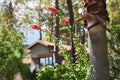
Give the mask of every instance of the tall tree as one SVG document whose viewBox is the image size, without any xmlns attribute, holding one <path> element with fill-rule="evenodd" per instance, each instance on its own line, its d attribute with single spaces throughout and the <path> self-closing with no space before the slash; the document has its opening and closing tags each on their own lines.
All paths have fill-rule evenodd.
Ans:
<svg viewBox="0 0 120 80">
<path fill-rule="evenodd" d="M 19 31 L 18 32 L 17 28 L 13 28 L 15 27 L 14 24 L 16 24 L 16 18 L 14 14 L 14 9 L 12 3 L 14 2 L 10 1 L 10 2 L 5 0 L 5 3 L 3 3 L 4 7 L 2 7 L 0 14 L 0 20 L 1 18 L 0 23 L 0 77 L 1 77 L 5 80 L 14 80 L 14 75 L 19 72 L 21 72 L 21 74 L 24 74 L 24 75 L 22 75 L 23 79 L 25 78 L 25 80 L 28 79 L 25 77 L 25 72 L 26 73 L 29 71 L 28 66 L 27 66 L 22 63 L 22 59 L 23 55 L 25 52 L 25 48 L 23 44 L 23 37 Z M 24 66 L 24 70 L 23 68 Z"/>
<path fill-rule="evenodd" d="M 59 18 L 60 17 L 56 16 L 56 20 L 55 31 L 55 40 L 56 38 L 55 47 L 55 60 L 56 62 L 55 63 L 61 64 L 63 57 L 59 55 L 58 56 L 59 47 L 58 49 L 59 37 Z M 60 10 L 59 9 L 58 7 L 60 7 L 58 5 L 58 3 L 59 5 L 58 0 L 55 0 L 55 5 L 56 9 Z"/>
<path fill-rule="evenodd" d="M 42 11 L 41 4 L 41 0 L 39 0 L 39 5 L 37 7 L 38 21 L 38 24 L 41 25 L 42 21 L 41 22 Z M 40 30 L 39 35 L 40 33 L 40 38 L 38 39 L 42 40 L 42 32 Z"/>
<path fill-rule="evenodd" d="M 73 23 L 74 25 L 74 15 L 73 11 L 72 2 L 71 0 L 67 0 L 67 4 L 69 12 L 69 17 L 70 15 L 69 22 L 71 27 L 70 28 L 70 35 L 71 39 L 70 37 L 71 41 L 71 51 L 73 62 L 74 65 L 76 60 L 75 59 L 76 56 L 75 55 L 75 48 L 73 39 L 74 33 L 74 29 L 75 31 L 74 27 Z"/>
<path fill-rule="evenodd" d="M 92 80 L 110 80 L 109 68 L 108 53 L 107 45 L 106 30 L 106 22 L 104 21 L 109 20 L 107 11 L 106 10 L 106 1 L 104 0 L 83 0 L 84 4 L 84 9 L 83 11 L 84 15 L 83 19 L 87 21 L 87 27 L 89 31 L 88 34 L 88 39 L 89 55 L 91 63 L 93 69 L 92 70 Z"/>
</svg>

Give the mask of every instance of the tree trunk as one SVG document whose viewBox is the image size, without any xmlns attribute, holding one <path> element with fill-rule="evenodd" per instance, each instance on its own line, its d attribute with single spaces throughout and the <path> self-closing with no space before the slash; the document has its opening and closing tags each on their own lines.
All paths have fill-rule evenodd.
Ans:
<svg viewBox="0 0 120 80">
<path fill-rule="evenodd" d="M 53 28 L 54 24 L 53 19 L 53 13 L 52 16 L 51 28 L 50 38 L 49 41 L 52 42 L 52 37 L 53 39 L 52 35 L 53 37 Z"/>
<path fill-rule="evenodd" d="M 55 31 L 55 36 L 56 40 L 55 45 L 55 54 L 54 55 L 55 59 L 55 63 L 61 64 L 61 63 L 63 59 L 63 57 L 59 55 L 58 54 L 59 49 L 57 43 L 58 45 L 59 39 L 59 18 L 60 17 L 56 16 L 56 20 Z M 57 10 L 58 8 L 58 3 L 59 5 L 58 0 L 55 0 L 55 6 Z"/>
<path fill-rule="evenodd" d="M 88 41 L 89 55 L 92 67 L 92 80 L 110 80 L 109 66 L 108 55 L 107 43 L 106 30 L 106 22 L 105 22 L 106 20 L 109 21 L 108 12 L 107 14 L 106 7 L 106 0 L 88 0 L 88 2 L 87 2 L 84 0 L 84 16 L 82 17 L 86 17 L 87 25 L 88 31 L 89 29 L 88 36 Z"/>
<path fill-rule="evenodd" d="M 37 13 L 39 18 L 38 20 L 38 24 L 41 25 L 41 16 L 42 12 L 41 7 L 41 0 L 40 0 L 39 4 L 39 8 Z M 42 40 L 42 32 L 41 31 L 39 32 L 40 36 L 39 40 Z"/>
<path fill-rule="evenodd" d="M 73 30 L 75 30 L 73 25 L 74 23 L 74 15 L 72 5 L 72 1 L 71 0 L 67 0 L 67 4 L 69 12 L 70 20 L 69 18 L 69 22 L 71 27 L 70 31 L 71 29 L 70 34 L 71 38 L 70 36 L 71 42 L 71 52 L 73 63 L 74 65 L 76 60 L 75 57 L 76 57 L 75 54 L 75 48 L 74 44 L 73 37 L 75 31 Z"/>
<path fill-rule="evenodd" d="M 42 32 L 39 32 L 40 36 L 39 40 L 42 40 Z"/>
<path fill-rule="evenodd" d="M 93 68 L 92 71 L 93 75 L 92 73 L 92 80 L 109 80 L 110 76 L 109 75 L 109 67 L 108 58 L 107 43 L 106 32 L 105 28 L 101 27 L 103 26 L 98 25 L 96 26 L 95 26 L 89 30 L 88 39 L 89 54 L 90 60 L 91 60 L 92 68 Z"/>
</svg>

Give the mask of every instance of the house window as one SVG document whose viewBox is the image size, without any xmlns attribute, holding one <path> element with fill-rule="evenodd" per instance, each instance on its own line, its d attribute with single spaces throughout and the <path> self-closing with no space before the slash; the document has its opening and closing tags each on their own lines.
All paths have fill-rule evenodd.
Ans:
<svg viewBox="0 0 120 80">
<path fill-rule="evenodd" d="M 53 61 L 52 57 L 43 57 L 45 58 L 40 58 L 40 67 L 42 68 L 45 64 L 48 65 L 52 66 L 53 62 Z"/>
</svg>

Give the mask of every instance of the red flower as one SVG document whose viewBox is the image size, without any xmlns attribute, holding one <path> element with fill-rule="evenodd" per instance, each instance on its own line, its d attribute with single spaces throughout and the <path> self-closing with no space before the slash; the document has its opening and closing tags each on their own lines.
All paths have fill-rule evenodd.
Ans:
<svg viewBox="0 0 120 80">
<path fill-rule="evenodd" d="M 59 12 L 59 10 L 58 10 L 54 7 L 53 6 L 49 6 L 48 9 L 49 10 L 53 13 L 54 13 L 54 14 Z"/>
<path fill-rule="evenodd" d="M 50 33 L 50 31 L 46 28 L 45 27 L 44 32 L 46 32 Z"/>
<path fill-rule="evenodd" d="M 66 60 L 62 60 L 62 64 L 66 64 L 68 62 Z"/>
<path fill-rule="evenodd" d="M 40 25 L 36 24 L 31 24 L 32 29 L 37 29 L 37 30 L 41 28 Z"/>
<path fill-rule="evenodd" d="M 63 18 L 62 23 L 64 25 L 70 24 L 69 23 L 69 19 L 67 18 Z"/>
</svg>

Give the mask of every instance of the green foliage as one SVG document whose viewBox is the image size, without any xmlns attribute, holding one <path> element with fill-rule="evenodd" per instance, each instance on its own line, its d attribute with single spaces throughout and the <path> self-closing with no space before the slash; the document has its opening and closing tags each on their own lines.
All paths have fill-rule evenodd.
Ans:
<svg viewBox="0 0 120 80">
<path fill-rule="evenodd" d="M 54 69 L 50 67 L 45 66 L 43 70 L 40 70 L 37 78 L 39 80 L 54 80 Z"/>
<path fill-rule="evenodd" d="M 0 69 L 0 73 L 1 71 L 0 75 L 4 77 L 10 77 L 10 79 L 13 79 L 14 74 L 19 71 L 18 67 L 19 65 L 20 57 L 22 57 L 21 55 L 23 54 L 22 47 L 22 36 L 17 31 L 13 29 L 13 30 L 6 29 L 6 28 L 1 26 L 0 33 L 0 67 L 1 65 Z"/>
<path fill-rule="evenodd" d="M 54 68 L 47 66 L 46 65 L 43 69 L 39 70 L 37 78 L 39 80 L 90 80 L 90 68 L 91 68 L 89 64 L 88 55 L 87 57 L 86 51 L 84 47 L 80 45 L 78 34 L 75 35 L 75 34 L 72 30 L 71 26 L 68 24 L 64 25 L 60 25 L 60 27 L 63 27 L 59 30 L 63 30 L 66 32 L 63 32 L 68 34 L 66 35 L 70 35 L 74 37 L 74 43 L 76 51 L 76 59 L 75 63 L 73 63 L 72 54 L 74 54 L 70 52 L 63 48 L 63 51 L 64 55 L 62 55 L 64 58 L 66 62 L 63 63 L 65 64 L 59 65 L 54 65 Z M 61 10 L 59 14 L 57 15 L 60 19 L 60 24 L 63 22 L 61 21 L 63 17 L 64 18 L 66 16 L 68 17 L 69 16 L 65 14 L 69 14 L 67 13 L 69 12 L 65 13 L 65 12 L 63 8 L 63 5 Z M 76 26 L 80 24 L 75 25 L 75 27 L 79 28 L 77 27 L 79 26 Z M 65 9 L 66 8 L 65 6 L 67 5 L 64 5 Z M 67 37 L 64 34 L 65 38 Z M 67 39 L 70 39 L 68 38 L 65 40 L 68 41 Z M 55 44 L 56 42 L 58 43 L 60 42 L 56 41 Z M 78 31 L 80 31 L 79 29 Z"/>
<path fill-rule="evenodd" d="M 29 65 L 27 64 L 20 63 L 18 69 L 19 67 L 19 71 L 21 75 L 23 80 L 32 80 L 36 79 L 36 71 L 30 72 Z"/>
<path fill-rule="evenodd" d="M 6 1 L 5 0 L 4 6 L 5 4 L 5 6 L 1 8 L 0 21 L 1 22 L 0 25 L 0 77 L 1 77 L 5 80 L 14 80 L 14 75 L 19 72 L 20 72 L 20 75 L 21 73 L 23 79 L 25 80 L 29 80 L 31 79 L 31 75 L 28 65 L 23 64 L 22 61 L 23 54 L 27 53 L 25 52 L 25 48 L 23 44 L 23 35 L 21 35 L 21 33 L 16 29 L 18 28 L 13 28 L 13 25 L 17 24 L 16 23 L 16 18 L 14 14 L 14 9 L 12 5 L 12 3 L 11 1 L 8 5 L 6 4 L 5 3 L 6 3 L 10 1 Z M 29 76 L 30 74 L 30 77 L 25 77 L 28 76 Z"/>
<path fill-rule="evenodd" d="M 120 28 L 113 28 L 112 31 L 113 29 L 112 34 L 109 38 L 109 54 L 110 52 L 109 57 L 110 61 L 109 59 L 110 62 L 110 65 L 111 77 L 112 80 L 119 80 L 120 78 L 120 71 L 119 73 L 120 69 L 120 62 L 119 64 L 120 60 Z M 113 35 L 114 35 L 114 36 L 113 37 Z"/>
<path fill-rule="evenodd" d="M 66 63 L 61 65 L 55 64 L 53 69 L 53 67 L 45 66 L 43 69 L 39 70 L 37 77 L 38 80 L 49 80 L 47 79 L 52 80 L 74 80 L 72 79 L 81 80 L 90 80 L 90 67 L 88 57 L 86 54 L 86 52 L 82 46 L 81 47 L 77 40 L 75 40 L 76 48 L 76 53 L 78 54 L 78 58 L 76 60 L 76 64 L 73 64 L 72 61 L 71 57 L 71 53 L 65 49 L 63 49 L 64 55 L 63 54 L 65 61 L 66 59 Z"/>
<path fill-rule="evenodd" d="M 109 41 L 109 57 L 110 67 L 111 79 L 114 80 L 119 80 L 120 78 L 120 71 L 119 73 L 120 67 L 120 62 L 119 64 L 120 60 L 120 28 L 112 28 L 113 32 L 112 30 L 112 33 L 108 39 Z"/>
<path fill-rule="evenodd" d="M 120 80 L 120 71 L 119 73 L 120 69 L 120 62 L 119 64 L 120 60 L 120 1 L 118 0 L 110 0 L 108 3 L 108 9 L 110 16 L 110 21 L 111 19 L 110 24 L 111 22 L 110 26 L 113 27 L 111 29 L 111 33 L 108 37 L 109 47 L 108 45 L 109 51 L 108 49 L 109 53 L 109 58 L 110 66 L 111 80 Z"/>
<path fill-rule="evenodd" d="M 2 79 L 8 80 L 8 79 L 12 80 L 14 79 L 14 75 L 19 72 L 21 73 L 23 79 L 26 80 L 33 80 L 34 76 L 31 73 L 29 69 L 29 66 L 25 64 L 22 63 L 22 58 L 24 53 L 25 55 L 25 50 L 24 50 L 25 48 L 23 44 L 22 36 L 17 30 L 13 29 L 8 29 L 3 26 L 1 26 L 0 31 L 0 76 L 4 78 Z M 25 77 L 28 76 L 30 77 Z"/>
</svg>

